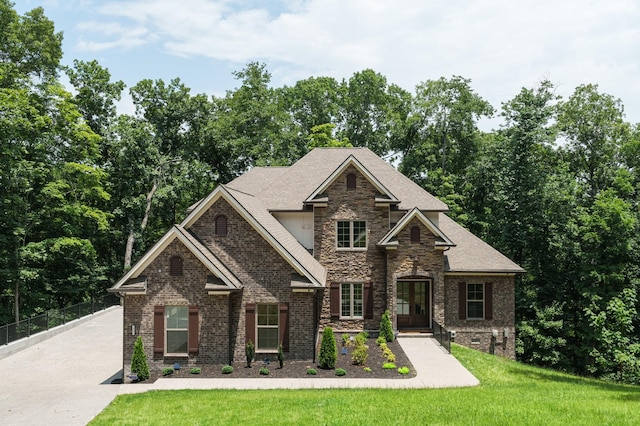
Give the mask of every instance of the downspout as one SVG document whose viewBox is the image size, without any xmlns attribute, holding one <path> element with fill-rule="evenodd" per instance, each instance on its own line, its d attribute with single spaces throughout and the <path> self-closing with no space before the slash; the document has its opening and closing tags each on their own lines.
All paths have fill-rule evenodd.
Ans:
<svg viewBox="0 0 640 426">
<path fill-rule="evenodd" d="M 313 327 L 312 339 L 313 351 L 313 363 L 316 364 L 316 354 L 318 338 L 319 329 L 318 306 L 318 292 L 314 289 L 313 298 L 313 316 L 314 320 Z"/>
<path fill-rule="evenodd" d="M 233 321 L 232 323 L 233 317 L 233 300 L 232 302 L 233 293 L 229 293 L 228 300 L 228 349 L 229 365 L 233 365 L 233 350 L 232 346 L 233 336 L 232 327 Z"/>
</svg>

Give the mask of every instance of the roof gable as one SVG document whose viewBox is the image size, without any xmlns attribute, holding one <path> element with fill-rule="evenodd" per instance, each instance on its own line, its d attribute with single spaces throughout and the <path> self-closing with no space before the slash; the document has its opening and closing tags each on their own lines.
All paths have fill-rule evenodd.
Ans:
<svg viewBox="0 0 640 426">
<path fill-rule="evenodd" d="M 352 165 L 360 173 L 387 199 L 389 203 L 399 203 L 398 199 L 355 157 L 352 154 L 348 157 L 313 191 L 313 193 L 306 198 L 305 203 L 313 203 L 314 201 L 318 201 L 319 197 L 324 193 L 330 185 Z"/>
<path fill-rule="evenodd" d="M 188 228 L 192 225 L 221 198 L 226 201 L 293 267 L 296 272 L 305 277 L 316 287 L 323 287 L 325 282 L 326 270 L 268 211 L 259 199 L 252 195 L 229 187 L 224 185 L 220 185 L 200 203 L 196 207 L 187 218 L 183 221 L 182 226 Z"/>
<path fill-rule="evenodd" d="M 396 238 L 399 232 L 403 230 L 414 218 L 418 220 L 436 236 L 436 247 L 451 247 L 456 245 L 452 240 L 447 237 L 442 230 L 441 230 L 427 217 L 417 208 L 414 208 L 403 216 L 401 220 L 378 242 L 377 246 L 391 247 L 397 244 Z"/>
<path fill-rule="evenodd" d="M 223 263 L 191 234 L 180 225 L 175 225 L 149 250 L 143 256 L 109 291 L 114 292 L 132 293 L 134 292 L 138 294 L 146 292 L 146 279 L 144 282 L 144 292 L 140 288 L 141 279 L 140 275 L 171 243 L 177 239 L 217 278 L 230 290 L 236 290 L 242 288 L 242 284 L 238 278 L 230 271 L 226 267 Z"/>
</svg>

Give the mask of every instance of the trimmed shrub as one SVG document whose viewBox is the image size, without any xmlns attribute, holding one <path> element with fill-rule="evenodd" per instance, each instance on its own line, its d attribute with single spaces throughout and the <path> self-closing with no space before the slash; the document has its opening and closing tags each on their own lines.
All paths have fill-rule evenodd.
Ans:
<svg viewBox="0 0 640 426">
<path fill-rule="evenodd" d="M 270 374 L 270 370 L 269 369 L 265 367 L 261 367 L 259 371 L 259 374 L 262 375 L 268 375 Z"/>
<path fill-rule="evenodd" d="M 360 333 L 356 335 L 355 339 L 356 347 L 359 346 L 361 346 L 365 344 L 367 339 L 364 333 Z"/>
<path fill-rule="evenodd" d="M 341 368 L 337 368 L 335 372 L 336 376 L 345 376 L 347 371 Z"/>
<path fill-rule="evenodd" d="M 391 353 L 390 352 L 387 356 L 387 361 L 393 363 L 397 362 L 396 361 L 396 357 L 395 354 Z"/>
<path fill-rule="evenodd" d="M 386 346 L 386 338 L 382 335 L 380 335 L 376 340 L 376 344 L 379 346 L 384 343 Z"/>
<path fill-rule="evenodd" d="M 309 375 L 317 375 L 317 370 L 313 368 L 309 368 L 306 370 L 306 374 Z"/>
<path fill-rule="evenodd" d="M 350 337 L 348 333 L 343 333 L 342 336 L 342 345 L 347 347 L 351 345 L 351 341 Z"/>
<path fill-rule="evenodd" d="M 131 367 L 131 372 L 137 374 L 138 380 L 142 381 L 148 379 L 150 376 L 146 353 L 145 354 L 141 336 L 138 336 L 135 342 L 132 356 Z"/>
<path fill-rule="evenodd" d="M 221 370 L 222 374 L 231 374 L 234 370 L 234 368 L 230 365 L 224 365 Z"/>
<path fill-rule="evenodd" d="M 331 327 L 325 327 L 322 338 L 319 359 L 319 363 L 321 368 L 326 369 L 330 369 L 334 368 L 336 363 L 338 354 L 337 347 L 333 331 Z"/>
<path fill-rule="evenodd" d="M 162 374 L 163 376 L 167 376 L 171 375 L 175 372 L 174 368 L 170 367 L 167 367 L 162 370 Z"/>
<path fill-rule="evenodd" d="M 389 310 L 385 310 L 384 314 L 382 316 L 380 326 L 380 335 L 384 336 L 385 340 L 388 342 L 394 341 L 394 336 L 391 322 L 389 314 Z"/>
<path fill-rule="evenodd" d="M 404 367 L 398 368 L 398 373 L 402 375 L 404 375 L 409 374 L 410 370 L 407 366 L 402 366 Z"/>
<path fill-rule="evenodd" d="M 371 373 L 372 371 L 372 369 L 368 367 L 365 367 L 363 370 L 368 373 Z"/>
<path fill-rule="evenodd" d="M 284 365 L 284 358 L 283 347 L 282 342 L 281 342 L 278 347 L 278 353 L 277 357 L 279 362 L 279 367 L 282 369 Z"/>
<path fill-rule="evenodd" d="M 352 363 L 355 365 L 364 365 L 366 362 L 368 355 L 368 346 L 363 344 L 359 345 L 357 345 L 355 349 L 352 351 Z"/>
<path fill-rule="evenodd" d="M 382 367 L 384 369 L 395 369 L 397 368 L 395 364 L 390 362 L 386 362 L 388 363 L 384 363 Z"/>
<path fill-rule="evenodd" d="M 190 373 L 192 374 L 196 374 L 196 375 L 201 373 L 201 368 L 197 367 L 194 367 L 190 369 Z"/>
<path fill-rule="evenodd" d="M 251 364 L 254 358 L 255 354 L 255 348 L 254 344 L 250 339 L 246 344 L 245 348 L 245 352 L 247 364 L 247 368 L 251 368 Z"/>
</svg>

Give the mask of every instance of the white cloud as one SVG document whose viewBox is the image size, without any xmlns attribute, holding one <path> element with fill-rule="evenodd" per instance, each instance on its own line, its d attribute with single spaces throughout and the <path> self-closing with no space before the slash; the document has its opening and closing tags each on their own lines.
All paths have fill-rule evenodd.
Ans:
<svg viewBox="0 0 640 426">
<path fill-rule="evenodd" d="M 516 2 L 508 0 L 433 2 L 406 0 L 319 0 L 270 2 L 268 10 L 261 1 L 163 0 L 132 0 L 120 2 L 107 2 L 98 8 L 94 18 L 103 24 L 87 23 L 80 27 L 84 34 L 79 47 L 90 50 L 131 48 L 157 42 L 171 55 L 186 57 L 203 57 L 243 64 L 253 60 L 264 60 L 273 72 L 274 84 L 291 83 L 312 75 L 328 75 L 346 79 L 359 69 L 372 68 L 410 91 L 421 81 L 454 75 L 472 78 L 472 87 L 496 107 L 514 96 L 524 86 L 529 87 L 546 78 L 559 85 L 561 94 L 568 96 L 579 83 L 600 83 L 601 90 L 622 98 L 627 106 L 640 97 L 640 83 L 636 82 L 639 69 L 637 54 L 640 49 L 640 5 L 631 0 L 589 1 L 525 0 Z M 640 104 L 635 109 L 635 120 L 640 122 Z"/>
</svg>

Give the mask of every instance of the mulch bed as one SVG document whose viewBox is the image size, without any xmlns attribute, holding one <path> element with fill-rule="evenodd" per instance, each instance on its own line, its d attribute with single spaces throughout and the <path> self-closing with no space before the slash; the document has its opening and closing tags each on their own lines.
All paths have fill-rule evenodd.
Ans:
<svg viewBox="0 0 640 426">
<path fill-rule="evenodd" d="M 181 369 L 168 376 L 163 377 L 161 369 L 151 371 L 151 376 L 148 382 L 153 382 L 159 378 L 222 378 L 232 380 L 242 378 L 307 378 L 311 381 L 315 378 L 336 378 L 336 368 L 343 368 L 346 372 L 345 378 L 405 379 L 415 377 L 416 373 L 408 358 L 397 341 L 389 342 L 388 346 L 396 357 L 395 367 L 410 367 L 410 374 L 400 375 L 396 369 L 382 369 L 383 364 L 388 361 L 382 354 L 382 350 L 376 344 L 375 339 L 369 338 L 366 344 L 369 346 L 368 357 L 364 366 L 353 365 L 351 358 L 352 347 L 348 347 L 346 355 L 341 354 L 342 346 L 338 345 L 338 357 L 335 369 L 328 370 L 319 368 L 318 364 L 310 361 L 289 360 L 285 359 L 283 369 L 279 368 L 277 357 L 273 354 L 267 366 L 262 359 L 254 361 L 251 368 L 247 368 L 245 363 L 233 365 L 234 371 L 230 374 L 221 374 L 223 364 L 201 364 L 196 367 L 201 368 L 201 374 L 190 374 L 191 366 L 182 365 Z M 260 375 L 259 371 L 263 366 L 270 370 L 270 375 Z M 307 369 L 313 368 L 317 371 L 317 375 L 307 375 Z M 370 372 L 365 371 L 365 367 L 371 368 Z"/>
</svg>

